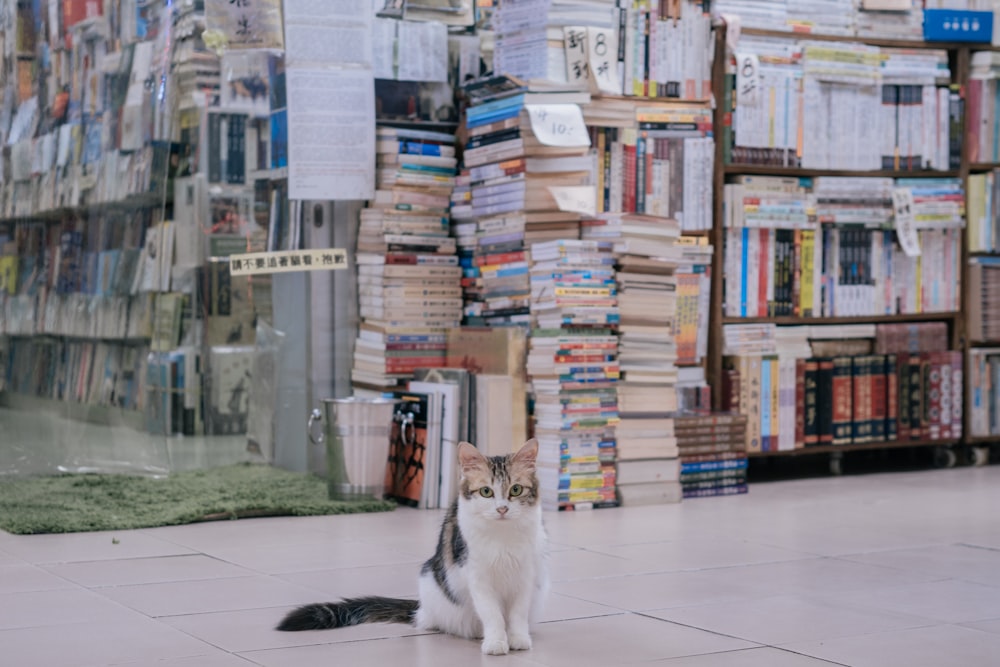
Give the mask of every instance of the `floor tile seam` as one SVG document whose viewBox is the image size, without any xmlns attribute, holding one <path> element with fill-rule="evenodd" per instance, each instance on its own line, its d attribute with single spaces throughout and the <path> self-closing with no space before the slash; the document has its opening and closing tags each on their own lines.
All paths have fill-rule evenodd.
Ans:
<svg viewBox="0 0 1000 667">
<path fill-rule="evenodd" d="M 256 606 L 231 609 L 219 609 L 215 610 L 151 615 L 145 615 L 149 618 L 157 620 L 198 616 L 206 616 L 216 614 L 224 614 L 240 612 L 265 611 L 270 610 L 290 610 L 295 607 L 303 605 L 292 603 L 290 604 L 283 604 Z M 275 624 L 281 619 L 276 618 Z"/>
<path fill-rule="evenodd" d="M 267 653 L 275 651 L 286 651 L 301 648 L 330 645 L 335 644 L 351 644 L 375 642 L 394 640 L 430 635 L 440 635 L 444 633 L 429 631 L 418 631 L 416 632 L 388 637 L 378 637 L 351 639 L 342 641 L 325 642 L 321 642 L 314 644 L 304 644 L 295 646 L 275 647 L 237 651 L 228 651 L 232 654 L 247 659 L 249 655 Z"/>
<path fill-rule="evenodd" d="M 268 576 L 264 574 L 250 571 L 246 574 L 215 575 L 209 576 L 189 578 L 181 578 L 151 581 L 141 581 L 126 583 L 89 585 L 73 582 L 86 590 L 97 591 L 134 587 L 185 583 L 206 582 L 235 579 L 248 578 L 259 576 Z M 290 584 L 293 582 L 284 582 Z"/>
<path fill-rule="evenodd" d="M 987 545 L 981 545 L 970 542 L 958 542 L 954 544 L 957 546 L 979 550 L 983 550 L 993 552 L 1000 552 L 1000 547 L 994 547 Z"/>
<path fill-rule="evenodd" d="M 753 648 L 761 648 L 769 645 L 758 641 L 725 633 L 720 631 L 701 627 L 686 623 L 660 618 L 641 611 L 635 611 L 629 613 L 663 623 L 671 624 L 696 630 L 729 639 L 748 642 L 755 645 Z M 691 654 L 695 656 L 701 654 Z M 717 653 L 713 651 L 708 653 Z"/>
<path fill-rule="evenodd" d="M 929 581 L 917 583 L 936 583 L 949 580 L 959 580 L 960 577 L 940 574 L 910 567 L 895 565 L 888 565 L 880 563 L 874 563 L 852 557 L 838 556 L 831 557 L 831 559 L 853 564 L 868 566 L 905 574 L 917 574 L 928 577 Z M 889 587 L 898 586 L 917 585 L 910 582 L 910 584 L 890 584 Z"/>
<path fill-rule="evenodd" d="M 653 575 L 695 573 L 707 573 L 725 570 L 734 570 L 752 567 L 783 564 L 797 562 L 805 560 L 818 560 L 825 557 L 817 556 L 816 558 L 770 561 L 703 567 L 691 567 L 676 569 L 658 570 L 612 575 L 606 575 L 561 581 L 559 583 L 577 582 L 591 580 L 602 580 Z"/>
<path fill-rule="evenodd" d="M 945 622 L 939 622 L 935 620 L 907 614 L 913 618 L 922 622 L 917 624 L 877 631 L 863 631 L 855 633 L 839 634 L 819 638 L 814 641 L 826 641 L 847 639 L 891 632 L 915 630 L 956 624 Z M 767 642 L 743 636 L 724 633 L 716 630 L 678 621 L 651 616 L 647 613 L 634 612 L 651 618 L 708 632 L 785 651 L 784 647 L 801 641 L 778 643 Z M 692 607 L 682 607 L 674 609 L 683 609 Z"/>
</svg>

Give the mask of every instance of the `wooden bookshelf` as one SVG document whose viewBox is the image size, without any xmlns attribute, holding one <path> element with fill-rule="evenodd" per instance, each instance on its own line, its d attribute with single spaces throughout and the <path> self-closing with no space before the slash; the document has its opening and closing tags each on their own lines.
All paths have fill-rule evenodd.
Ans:
<svg viewBox="0 0 1000 667">
<path fill-rule="evenodd" d="M 742 175 L 747 174 L 798 177 L 841 176 L 906 178 L 956 178 L 960 176 L 960 172 L 956 170 L 941 171 L 931 170 L 843 170 L 813 169 L 767 165 L 739 164 L 726 164 L 723 169 L 724 175 Z"/>
<path fill-rule="evenodd" d="M 722 324 L 766 324 L 787 325 L 828 325 L 851 324 L 917 322 L 950 321 L 961 317 L 960 313 L 953 311 L 946 311 L 937 313 L 923 313 L 908 315 L 859 316 L 801 317 L 790 316 L 772 317 L 722 317 Z"/>
<path fill-rule="evenodd" d="M 770 37 L 844 43 L 855 43 L 888 48 L 919 49 L 933 49 L 955 51 L 962 49 L 983 50 L 998 50 L 985 42 L 978 44 L 966 42 L 929 42 L 921 40 L 904 40 L 859 36 L 821 34 L 798 31 L 783 31 L 754 28 L 742 28 L 742 34 L 753 36 Z"/>
<path fill-rule="evenodd" d="M 748 452 L 747 457 L 752 458 L 784 457 L 834 453 L 839 452 L 889 449 L 912 447 L 948 447 L 957 445 L 961 443 L 962 439 L 941 439 L 937 440 L 903 440 L 845 444 L 841 445 L 826 445 L 810 446 L 789 450 L 758 452 Z"/>
<path fill-rule="evenodd" d="M 950 350 L 962 350 L 967 378 L 969 341 L 966 332 L 967 291 L 962 288 L 960 296 L 961 309 L 942 312 L 844 317 L 731 317 L 724 314 L 725 227 L 724 188 L 729 176 L 748 175 L 791 177 L 813 177 L 832 176 L 898 178 L 944 178 L 961 179 L 967 192 L 967 177 L 972 172 L 1000 168 L 1000 163 L 970 163 L 968 143 L 963 139 L 958 167 L 945 170 L 866 170 L 812 169 L 778 165 L 727 163 L 723 159 L 730 152 L 726 142 L 731 139 L 730 131 L 734 110 L 729 105 L 726 71 L 729 58 L 726 42 L 726 25 L 717 26 L 715 60 L 713 72 L 713 93 L 717 102 L 715 119 L 716 161 L 714 184 L 714 223 L 711 237 L 715 253 L 710 312 L 709 351 L 707 374 L 712 389 L 713 409 L 722 408 L 723 348 L 723 326 L 737 324 L 773 324 L 782 326 L 946 322 L 949 332 Z M 801 32 L 743 28 L 743 35 L 793 40 L 864 44 L 878 47 L 948 51 L 952 84 L 959 84 L 963 96 L 970 72 L 971 54 L 978 50 L 998 50 L 987 44 L 936 42 L 813 34 Z M 843 452 L 913 447 L 940 447 L 945 454 L 946 465 L 952 465 L 956 457 L 948 449 L 961 444 L 999 442 L 1000 438 L 970 438 L 966 410 L 963 437 L 945 440 L 908 440 L 808 447 L 790 450 L 748 453 L 753 458 L 783 457 L 822 454 L 831 456 L 831 470 L 839 473 L 839 458 Z M 960 237 L 962 266 L 957 268 L 964 288 L 968 280 L 968 238 L 964 227 Z M 970 255 L 996 256 L 1000 253 L 974 253 Z M 964 108 L 964 121 L 968 120 L 969 108 Z"/>
</svg>

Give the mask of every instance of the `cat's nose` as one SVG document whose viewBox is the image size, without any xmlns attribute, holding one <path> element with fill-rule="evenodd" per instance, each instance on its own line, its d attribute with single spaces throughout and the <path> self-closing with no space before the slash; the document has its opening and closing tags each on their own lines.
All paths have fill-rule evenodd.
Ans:
<svg viewBox="0 0 1000 667">
<path fill-rule="evenodd" d="M 496 508 L 496 509 L 499 514 L 504 515 L 508 512 L 508 507 L 506 506 L 500 506 Z"/>
</svg>

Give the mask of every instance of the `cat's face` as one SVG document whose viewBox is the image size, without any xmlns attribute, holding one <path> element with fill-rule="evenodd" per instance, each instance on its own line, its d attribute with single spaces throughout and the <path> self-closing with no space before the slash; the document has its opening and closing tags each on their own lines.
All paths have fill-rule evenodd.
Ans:
<svg viewBox="0 0 1000 667">
<path fill-rule="evenodd" d="M 517 521 L 523 517 L 532 515 L 538 503 L 539 490 L 535 469 L 538 445 L 534 439 L 524 445 L 517 453 L 505 456 L 486 457 L 469 443 L 461 443 L 459 447 L 459 459 L 462 471 L 462 479 L 460 487 L 460 502 L 464 503 L 474 515 L 490 521 Z"/>
</svg>

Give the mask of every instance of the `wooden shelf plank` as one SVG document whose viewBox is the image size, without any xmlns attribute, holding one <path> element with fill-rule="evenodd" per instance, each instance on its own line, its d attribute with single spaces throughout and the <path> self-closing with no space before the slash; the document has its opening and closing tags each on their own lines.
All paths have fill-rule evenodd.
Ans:
<svg viewBox="0 0 1000 667">
<path fill-rule="evenodd" d="M 892 441 L 835 445 L 812 446 L 790 450 L 759 452 L 748 452 L 747 456 L 751 458 L 761 458 L 781 456 L 794 456 L 840 452 L 886 449 L 910 447 L 953 446 L 961 443 L 960 439 L 925 440 Z"/>
<path fill-rule="evenodd" d="M 956 170 L 940 171 L 926 170 L 900 171 L 894 170 L 845 170 L 811 169 L 792 167 L 765 165 L 737 164 L 728 164 L 723 167 L 725 175 L 740 175 L 745 174 L 768 175 L 795 177 L 842 176 L 910 178 L 957 178 L 961 174 Z"/>
<path fill-rule="evenodd" d="M 991 44 L 985 43 L 955 42 L 929 42 L 921 40 L 906 40 L 859 36 L 832 35 L 790 31 L 771 30 L 747 27 L 742 29 L 742 34 L 757 36 L 785 38 L 792 38 L 808 40 L 847 43 L 856 43 L 893 48 L 933 49 L 948 50 L 962 49 L 981 50 L 994 50 Z"/>
<path fill-rule="evenodd" d="M 1000 163 L 992 162 L 978 162 L 969 164 L 969 171 L 989 171 L 995 169 L 1000 168 Z"/>
<path fill-rule="evenodd" d="M 940 321 L 946 321 L 958 319 L 962 315 L 954 310 L 936 313 L 925 313 L 901 315 L 826 317 L 799 317 L 793 316 L 771 317 L 722 317 L 722 324 L 749 324 L 772 323 L 780 325 L 806 325 L 868 323 L 894 323 Z"/>
<path fill-rule="evenodd" d="M 1000 435 L 974 436 L 969 435 L 962 440 L 966 444 L 974 445 L 979 444 L 1000 444 Z"/>
</svg>

